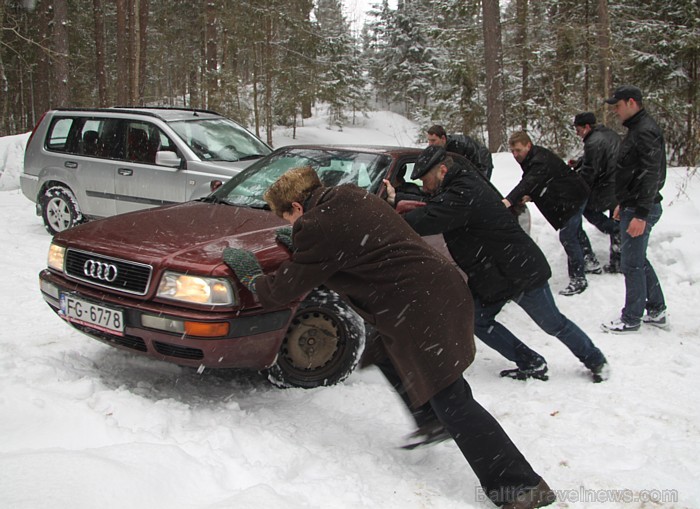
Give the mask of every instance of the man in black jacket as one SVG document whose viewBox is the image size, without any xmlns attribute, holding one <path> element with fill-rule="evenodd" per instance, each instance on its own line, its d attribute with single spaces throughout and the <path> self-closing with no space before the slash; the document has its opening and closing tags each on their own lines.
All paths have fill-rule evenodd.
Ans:
<svg viewBox="0 0 700 509">
<path fill-rule="evenodd" d="M 565 289 L 560 291 L 561 295 L 569 296 L 581 293 L 587 288 L 584 257 L 578 234 L 581 224 L 584 206 L 589 193 L 589 188 L 583 179 L 569 168 L 565 162 L 550 150 L 533 144 L 528 134 L 523 131 L 519 131 L 512 134 L 509 139 L 510 151 L 523 170 L 523 177 L 502 202 L 508 207 L 529 201 L 533 201 L 540 211 L 555 230 L 559 230 L 559 239 L 567 255 L 570 283 Z"/>
<path fill-rule="evenodd" d="M 620 256 L 620 242 L 619 223 L 612 218 L 614 209 L 617 203 L 615 196 L 615 172 L 620 141 L 619 135 L 611 129 L 597 122 L 593 112 L 582 112 L 575 116 L 573 124 L 577 135 L 584 141 L 584 155 L 578 160 L 574 168 L 584 179 L 590 188 L 590 193 L 584 211 L 583 216 L 600 231 L 610 236 L 610 263 L 604 267 L 606 272 L 619 272 Z M 602 271 L 585 233 L 581 227 L 579 236 L 584 252 L 587 272 L 599 273 Z M 608 211 L 609 215 L 604 214 Z"/>
<path fill-rule="evenodd" d="M 641 90 L 634 86 L 624 85 L 617 88 L 611 98 L 607 99 L 628 131 L 620 147 L 617 164 L 615 189 L 618 204 L 614 214 L 620 220 L 621 242 L 621 269 L 625 279 L 626 290 L 624 307 L 619 318 L 601 325 L 604 331 L 615 333 L 626 333 L 638 331 L 642 322 L 662 328 L 668 328 L 665 299 L 657 276 L 646 255 L 651 230 L 662 214 L 660 191 L 665 183 L 666 173 L 665 143 L 661 129 L 643 106 Z"/>
<path fill-rule="evenodd" d="M 605 380 L 607 368 L 605 357 L 585 333 L 558 310 L 548 284 L 551 272 L 544 254 L 519 225 L 515 217 L 504 207 L 497 192 L 464 159 L 457 164 L 440 146 L 428 146 L 415 163 L 411 179 L 422 179 L 424 191 L 432 194 L 427 204 L 404 214 L 404 218 L 421 236 L 443 234 L 448 250 L 457 264 L 468 277 L 468 284 L 475 301 L 475 333 L 478 338 L 516 364 L 516 369 L 502 371 L 500 375 L 520 379 L 533 377 L 546 379 L 547 366 L 543 357 L 529 348 L 495 319 L 509 299 L 518 304 L 542 330 L 562 341 L 592 373 L 594 382 Z M 389 202 L 393 199 L 400 204 L 400 197 L 394 197 L 394 188 L 386 181 Z"/>
<path fill-rule="evenodd" d="M 442 146 L 448 152 L 456 153 L 463 156 L 473 164 L 486 178 L 490 180 L 492 174 L 493 168 L 492 156 L 488 148 L 471 137 L 464 135 L 447 135 L 446 131 L 442 125 L 433 125 L 428 129 L 427 134 L 428 144 Z"/>
</svg>

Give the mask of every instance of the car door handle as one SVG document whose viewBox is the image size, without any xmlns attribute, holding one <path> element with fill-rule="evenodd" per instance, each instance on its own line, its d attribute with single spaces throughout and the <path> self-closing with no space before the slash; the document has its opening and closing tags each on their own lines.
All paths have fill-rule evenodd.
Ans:
<svg viewBox="0 0 700 509">
<path fill-rule="evenodd" d="M 74 161 L 66 161 L 64 164 L 65 167 L 68 168 L 74 169 L 78 167 L 78 163 Z"/>
<path fill-rule="evenodd" d="M 131 169 L 123 168 L 119 168 L 118 171 L 119 174 L 125 176 L 132 176 L 133 174 L 133 170 Z"/>
</svg>

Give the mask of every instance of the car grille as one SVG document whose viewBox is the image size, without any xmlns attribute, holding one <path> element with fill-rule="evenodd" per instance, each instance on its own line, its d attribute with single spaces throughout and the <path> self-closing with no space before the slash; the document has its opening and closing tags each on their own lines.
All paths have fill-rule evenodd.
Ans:
<svg viewBox="0 0 700 509">
<path fill-rule="evenodd" d="M 136 295 L 145 295 L 148 290 L 152 273 L 152 267 L 148 265 L 109 257 L 73 249 L 68 249 L 66 255 L 65 274 L 71 278 L 90 283 L 98 286 Z"/>
<path fill-rule="evenodd" d="M 111 344 L 117 345 L 142 352 L 147 352 L 147 348 L 143 339 L 135 336 L 131 336 L 127 335 L 123 336 L 119 336 L 108 334 L 98 330 L 85 326 L 74 323 L 71 323 L 72 326 L 90 336 L 102 340 Z"/>
<path fill-rule="evenodd" d="M 157 352 L 163 355 L 187 359 L 198 360 L 204 358 L 203 351 L 199 349 L 178 346 L 155 341 L 154 346 Z"/>
</svg>

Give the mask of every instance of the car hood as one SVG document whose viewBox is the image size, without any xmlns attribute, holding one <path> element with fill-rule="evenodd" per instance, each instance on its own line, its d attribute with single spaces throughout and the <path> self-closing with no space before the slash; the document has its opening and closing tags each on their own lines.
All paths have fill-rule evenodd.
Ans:
<svg viewBox="0 0 700 509">
<path fill-rule="evenodd" d="M 53 241 L 67 247 L 148 264 L 153 266 L 202 274 L 223 274 L 229 272 L 222 266 L 222 252 L 227 247 L 241 248 L 254 252 L 266 270 L 274 269 L 288 256 L 288 252 L 275 241 L 275 229 L 288 224 L 269 211 L 222 204 L 195 201 L 119 215 L 81 225 L 57 234 Z"/>
</svg>

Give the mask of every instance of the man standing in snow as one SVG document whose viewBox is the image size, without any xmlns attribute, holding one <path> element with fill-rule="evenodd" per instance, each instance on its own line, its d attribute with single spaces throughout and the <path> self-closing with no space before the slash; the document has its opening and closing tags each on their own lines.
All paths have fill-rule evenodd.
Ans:
<svg viewBox="0 0 700 509">
<path fill-rule="evenodd" d="M 223 258 L 265 308 L 285 305 L 322 285 L 335 292 L 381 335 L 377 355 L 388 358 L 400 379 L 415 409 L 428 403 L 455 441 L 479 479 L 483 488 L 494 503 L 510 508 L 539 507 L 554 502 L 555 496 L 544 481 L 531 467 L 494 418 L 475 401 L 463 373 L 473 360 L 475 351 L 473 339 L 473 303 L 467 287 L 459 272 L 449 261 L 427 246 L 413 230 L 383 200 L 352 184 L 324 188 L 312 167 L 292 169 L 280 177 L 265 193 L 265 199 L 275 213 L 292 224 L 292 258 L 282 263 L 274 274 L 264 275 L 254 255 L 245 250 L 226 248 Z"/>
<path fill-rule="evenodd" d="M 492 156 L 488 148 L 471 137 L 464 135 L 447 135 L 446 131 L 442 125 L 432 125 L 427 132 L 427 137 L 429 146 L 436 145 L 444 147 L 446 151 L 456 153 L 463 156 L 473 164 L 486 178 L 490 180 L 492 174 L 493 168 Z"/>
<path fill-rule="evenodd" d="M 584 211 L 583 216 L 600 231 L 610 236 L 610 263 L 604 267 L 606 272 L 619 272 L 620 258 L 620 238 L 619 223 L 612 218 L 614 209 L 617 203 L 615 196 L 615 172 L 620 141 L 619 135 L 611 129 L 597 122 L 593 112 L 582 112 L 575 116 L 573 125 L 577 135 L 583 140 L 584 146 L 583 158 L 579 159 L 574 168 L 584 179 L 591 189 Z M 602 271 L 585 232 L 580 228 L 579 235 L 585 257 L 586 272 L 598 273 Z M 609 211 L 609 216 L 605 215 L 604 211 Z"/>
<path fill-rule="evenodd" d="M 620 220 L 621 244 L 621 270 L 624 275 L 626 290 L 624 307 L 619 318 L 601 325 L 605 332 L 626 333 L 639 331 L 642 322 L 663 328 L 668 327 L 665 299 L 658 278 L 646 255 L 651 230 L 660 218 L 662 211 L 660 191 L 665 183 L 666 173 L 666 159 L 664 138 L 661 129 L 643 106 L 641 90 L 634 86 L 624 85 L 617 88 L 606 102 L 611 105 L 628 132 L 621 144 L 617 163 L 615 191 L 618 204 L 614 216 Z"/>
<path fill-rule="evenodd" d="M 484 179 L 452 159 L 441 146 L 429 146 L 420 155 L 414 166 L 411 178 L 422 180 L 424 191 L 432 194 L 426 205 L 418 207 L 404 214 L 405 219 L 421 236 L 442 234 L 451 256 L 468 277 L 468 283 L 475 301 L 475 332 L 478 338 L 516 364 L 516 369 L 502 371 L 501 376 L 522 379 L 532 377 L 546 380 L 547 364 L 542 356 L 528 347 L 495 319 L 509 299 L 518 304 L 542 330 L 562 341 L 591 372 L 594 382 L 605 380 L 607 363 L 603 354 L 585 333 L 558 310 L 548 284 L 551 272 L 545 256 L 529 235 L 520 227 L 512 214 L 504 207 L 498 194 Z M 386 180 L 388 200 L 400 207 L 401 198 Z"/>
<path fill-rule="evenodd" d="M 584 205 L 589 193 L 589 188 L 583 179 L 569 168 L 565 162 L 550 150 L 533 144 L 528 134 L 523 131 L 519 131 L 512 134 L 509 139 L 510 151 L 523 170 L 523 178 L 502 201 L 508 207 L 529 201 L 533 201 L 545 218 L 559 233 L 559 239 L 567 255 L 568 269 L 570 283 L 565 289 L 560 291 L 560 295 L 570 296 L 582 293 L 587 287 L 584 256 L 578 235 L 581 224 Z"/>
</svg>

